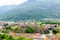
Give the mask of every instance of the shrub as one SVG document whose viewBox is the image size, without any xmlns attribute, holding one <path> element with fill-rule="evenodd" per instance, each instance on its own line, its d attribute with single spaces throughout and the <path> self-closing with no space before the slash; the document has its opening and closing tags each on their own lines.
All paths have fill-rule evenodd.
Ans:
<svg viewBox="0 0 60 40">
<path fill-rule="evenodd" d="M 43 26 L 42 22 L 37 22 L 38 26 L 39 27 L 43 27 Z"/>
<path fill-rule="evenodd" d="M 23 36 L 21 36 L 17 39 L 20 40 L 25 40 L 27 39 Z"/>
<path fill-rule="evenodd" d="M 8 37 L 3 40 L 14 40 L 13 36 L 9 35 L 8 36 Z"/>
<path fill-rule="evenodd" d="M 28 38 L 28 40 L 33 40 L 33 38 Z"/>
<path fill-rule="evenodd" d="M 25 32 L 28 33 L 34 33 L 34 27 L 30 27 L 26 28 Z"/>
<path fill-rule="evenodd" d="M 0 40 L 14 40 L 13 36 L 9 35 L 8 35 L 4 33 L 5 34 L 0 34 Z"/>
<path fill-rule="evenodd" d="M 60 28 L 54 28 L 52 32 L 55 34 L 59 33 L 60 35 Z"/>
<path fill-rule="evenodd" d="M 5 29 L 1 32 L 3 33 L 7 33 L 9 31 Z"/>
<path fill-rule="evenodd" d="M 8 37 L 6 34 L 0 34 L 0 39 L 4 39 Z"/>
</svg>

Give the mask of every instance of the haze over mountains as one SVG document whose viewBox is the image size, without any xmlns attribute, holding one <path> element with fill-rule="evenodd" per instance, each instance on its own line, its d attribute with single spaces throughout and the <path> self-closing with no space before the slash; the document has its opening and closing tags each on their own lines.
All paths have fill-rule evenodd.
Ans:
<svg viewBox="0 0 60 40">
<path fill-rule="evenodd" d="M 0 19 L 9 20 L 29 20 L 34 19 L 38 20 L 46 18 L 51 18 L 60 19 L 60 0 L 28 0 L 28 1 L 22 4 L 18 5 L 14 5 L 2 6 L 0 8 Z"/>
</svg>

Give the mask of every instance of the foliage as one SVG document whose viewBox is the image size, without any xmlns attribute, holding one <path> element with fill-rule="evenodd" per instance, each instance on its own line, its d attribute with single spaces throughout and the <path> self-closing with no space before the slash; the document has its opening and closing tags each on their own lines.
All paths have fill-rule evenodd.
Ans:
<svg viewBox="0 0 60 40">
<path fill-rule="evenodd" d="M 14 39 L 11 35 L 7 35 L 9 36 L 3 40 L 14 40 Z"/>
<path fill-rule="evenodd" d="M 43 26 L 42 22 L 37 22 L 38 26 L 38 27 L 42 27 Z"/>
<path fill-rule="evenodd" d="M 54 35 L 55 34 L 59 33 L 60 35 L 60 28 L 56 27 L 58 28 L 54 28 L 53 31 Z"/>
<path fill-rule="evenodd" d="M 59 36 L 60 36 L 60 33 L 55 34 Z"/>
<path fill-rule="evenodd" d="M 6 34 L 0 34 L 0 39 L 4 39 L 8 37 L 8 35 Z"/>
<path fill-rule="evenodd" d="M 8 30 L 9 29 L 10 31 L 11 27 L 12 26 L 6 26 L 5 29 Z"/>
<path fill-rule="evenodd" d="M 3 40 L 1 39 L 6 40 L 14 40 L 14 38 L 10 35 L 4 34 L 0 34 L 0 39 Z"/>
<path fill-rule="evenodd" d="M 21 36 L 17 39 L 20 40 L 25 40 L 27 39 L 23 36 Z"/>
<path fill-rule="evenodd" d="M 33 38 L 27 38 L 24 36 L 16 37 L 16 38 L 12 36 L 5 33 L 1 34 L 0 35 L 0 40 L 33 40 Z"/>
<path fill-rule="evenodd" d="M 4 33 L 8 33 L 8 31 L 9 30 L 5 29 L 1 32 Z"/>
<path fill-rule="evenodd" d="M 20 30 L 18 26 L 17 25 L 15 26 L 11 26 L 11 30 L 16 33 L 19 33 Z"/>
<path fill-rule="evenodd" d="M 40 21 L 44 24 L 60 24 L 60 21 L 58 20 L 54 20 L 49 19 L 45 20 Z"/>
<path fill-rule="evenodd" d="M 19 38 L 18 36 L 18 40 L 33 40 L 33 38 L 27 38 L 24 36 L 20 36 Z"/>
<path fill-rule="evenodd" d="M 25 32 L 28 33 L 33 33 L 34 31 L 34 27 L 29 27 L 27 28 L 26 28 Z"/>
<path fill-rule="evenodd" d="M 26 40 L 33 40 L 33 38 L 29 38 Z"/>
</svg>

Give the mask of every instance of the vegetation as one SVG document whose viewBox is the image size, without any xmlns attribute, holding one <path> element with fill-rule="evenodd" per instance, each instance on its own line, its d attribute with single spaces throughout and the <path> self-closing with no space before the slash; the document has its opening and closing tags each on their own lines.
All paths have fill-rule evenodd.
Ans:
<svg viewBox="0 0 60 40">
<path fill-rule="evenodd" d="M 33 38 L 26 38 L 25 36 L 21 36 L 17 38 L 17 39 L 10 35 L 4 34 L 0 34 L 0 40 L 33 40 Z"/>
<path fill-rule="evenodd" d="M 53 30 L 53 34 L 58 34 L 56 33 L 60 34 L 60 28 L 56 27 L 58 28 L 54 28 Z"/>
<path fill-rule="evenodd" d="M 28 33 L 34 33 L 34 27 L 30 27 L 26 28 L 25 32 Z"/>
<path fill-rule="evenodd" d="M 1 32 L 4 33 L 8 33 L 8 31 L 9 30 L 5 29 Z"/>
<path fill-rule="evenodd" d="M 40 21 L 44 24 L 60 24 L 60 21 L 58 20 L 54 20 L 49 19 L 45 20 Z"/>
<path fill-rule="evenodd" d="M 33 40 L 33 38 L 29 38 L 26 40 Z"/>
<path fill-rule="evenodd" d="M 23 26 L 15 25 L 6 25 L 2 31 L 2 33 L 14 32 L 17 33 L 25 33 L 23 32 L 28 33 L 42 33 L 40 34 L 45 33 L 43 34 L 48 34 L 49 32 L 48 28 L 44 28 L 43 24 L 40 22 L 35 23 L 37 24 L 33 24 L 37 26 L 30 25 L 32 24 Z M 37 32 L 37 30 L 38 30 L 38 31 Z"/>
<path fill-rule="evenodd" d="M 0 34 L 0 39 L 3 40 L 14 40 L 14 38 L 10 35 L 4 34 Z"/>
<path fill-rule="evenodd" d="M 7 7 L 5 7 L 3 6 L 3 7 L 1 7 L 3 10 L 0 9 L 0 11 L 2 11 L 0 12 L 1 14 L 5 14 L 2 16 L 2 19 L 4 19 L 4 20 L 10 20 L 11 21 L 11 20 L 14 20 L 15 21 L 17 20 L 18 21 L 18 20 L 29 20 L 29 19 L 32 19 L 33 20 L 33 19 L 40 20 L 40 19 L 44 19 L 44 18 L 60 18 L 60 14 L 59 13 L 60 13 L 60 10 L 59 9 L 60 9 L 60 6 L 53 6 L 53 5 L 60 5 L 59 3 L 56 3 L 59 2 L 58 0 L 52 1 L 52 0 L 50 0 L 50 2 L 47 2 L 46 0 L 32 0 L 32 2 L 29 0 L 27 2 L 21 5 L 17 5 L 17 7 L 11 5 L 11 6 L 7 6 Z M 51 5 L 51 7 L 48 8 L 48 5 Z M 46 2 L 48 5 L 46 5 Z M 55 7 L 54 9 L 53 7 Z M 7 12 L 6 10 L 8 10 Z M 1 12 L 3 12 L 3 13 L 1 13 Z M 55 14 L 57 14 L 57 16 Z M 44 2 L 44 1 L 46 1 Z M 51 3 L 51 2 L 53 2 Z M 43 7 L 41 8 L 41 7 Z M 5 10 L 5 9 L 7 9 Z M 46 10 L 46 9 L 48 9 Z M 53 4 L 52 4 L 53 3 Z M 9 10 L 8 9 L 9 9 Z M 57 9 L 57 10 L 56 9 Z M 58 11 L 59 11 L 59 12 Z"/>
<path fill-rule="evenodd" d="M 23 36 L 21 36 L 17 39 L 20 40 L 25 40 L 27 39 Z"/>
<path fill-rule="evenodd" d="M 42 22 L 37 22 L 38 26 L 39 27 L 43 27 L 43 26 Z"/>
</svg>

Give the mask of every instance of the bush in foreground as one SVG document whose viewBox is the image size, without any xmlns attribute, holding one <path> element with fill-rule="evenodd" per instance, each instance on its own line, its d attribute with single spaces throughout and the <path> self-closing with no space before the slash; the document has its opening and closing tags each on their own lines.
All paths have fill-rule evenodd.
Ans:
<svg viewBox="0 0 60 40">
<path fill-rule="evenodd" d="M 60 28 L 56 27 L 58 28 L 54 28 L 52 32 L 54 33 L 52 34 L 58 34 L 56 33 L 60 34 Z"/>
<path fill-rule="evenodd" d="M 26 28 L 25 32 L 28 33 L 34 33 L 34 27 L 30 27 Z"/>
</svg>

